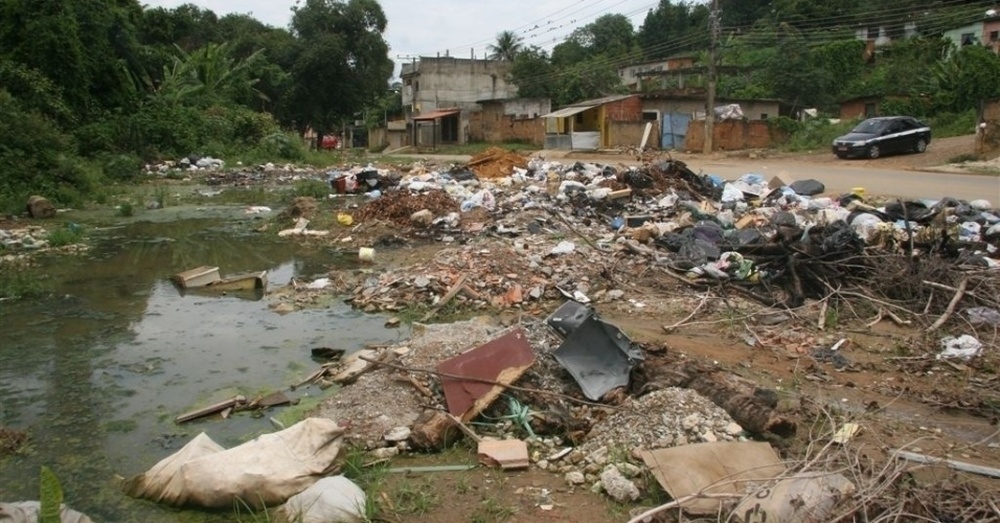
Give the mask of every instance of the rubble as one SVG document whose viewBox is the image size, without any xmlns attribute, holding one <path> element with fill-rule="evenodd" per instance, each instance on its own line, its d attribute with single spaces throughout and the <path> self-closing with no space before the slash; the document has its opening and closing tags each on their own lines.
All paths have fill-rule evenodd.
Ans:
<svg viewBox="0 0 1000 523">
<path fill-rule="evenodd" d="M 482 178 L 491 179 L 501 178 L 509 176 L 514 173 L 514 168 L 526 169 L 528 165 L 527 159 L 517 153 L 498 147 L 491 147 L 472 157 L 470 161 L 467 163 L 467 167 L 473 169 L 475 174 Z"/>
</svg>

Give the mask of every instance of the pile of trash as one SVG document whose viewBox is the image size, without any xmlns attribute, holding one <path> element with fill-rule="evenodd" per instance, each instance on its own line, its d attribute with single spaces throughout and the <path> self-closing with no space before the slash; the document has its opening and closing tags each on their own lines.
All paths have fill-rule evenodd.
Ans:
<svg viewBox="0 0 1000 523">
<path fill-rule="evenodd" d="M 466 165 L 467 168 L 473 169 L 479 177 L 489 179 L 494 179 L 506 177 L 513 174 L 515 168 L 525 169 L 528 163 L 526 158 L 516 153 L 506 149 L 498 147 L 491 147 L 472 157 Z"/>
<path fill-rule="evenodd" d="M 579 162 L 569 165 L 532 158 L 525 167 L 515 167 L 509 176 L 498 178 L 481 177 L 477 164 L 436 171 L 420 164 L 398 179 L 397 184 L 354 214 L 358 222 L 380 216 L 384 207 L 402 209 L 391 216 L 396 224 L 408 224 L 418 229 L 430 229 L 442 241 L 452 241 L 467 213 L 477 209 L 476 221 L 493 221 L 467 232 L 510 238 L 514 244 L 529 246 L 513 253 L 535 267 L 547 265 L 552 256 L 581 249 L 607 258 L 636 257 L 696 281 L 729 283 L 750 298 L 768 306 L 797 308 L 808 299 L 822 299 L 834 289 L 853 287 L 883 279 L 886 264 L 875 253 L 914 259 L 930 257 L 946 261 L 949 267 L 1000 268 L 1000 214 L 985 199 L 968 202 L 947 198 L 936 201 L 890 201 L 877 204 L 866 200 L 862 187 L 839 197 L 827 197 L 822 182 L 806 179 L 790 183 L 750 173 L 732 181 L 692 171 L 683 161 L 665 160 L 641 167 L 619 167 Z M 412 195 L 434 195 L 437 208 L 417 208 Z M 460 212 L 440 204 L 442 193 L 452 197 Z M 946 304 L 936 300 L 928 311 L 940 312 Z M 956 285 L 954 274 L 942 284 Z M 585 256 L 579 261 L 593 261 L 593 256 Z"/>
</svg>

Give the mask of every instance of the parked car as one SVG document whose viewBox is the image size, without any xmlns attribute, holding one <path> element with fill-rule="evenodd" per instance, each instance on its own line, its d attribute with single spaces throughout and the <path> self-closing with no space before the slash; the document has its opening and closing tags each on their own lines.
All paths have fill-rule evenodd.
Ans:
<svg viewBox="0 0 1000 523">
<path fill-rule="evenodd" d="M 324 135 L 322 139 L 321 148 L 325 150 L 338 149 L 340 148 L 340 141 L 338 136 L 332 135 Z"/>
<path fill-rule="evenodd" d="M 887 154 L 911 152 L 924 153 L 931 140 L 931 129 L 919 120 L 906 116 L 888 116 L 867 119 L 860 123 L 849 133 L 834 139 L 832 146 L 833 153 L 840 158 L 863 157 L 874 159 Z"/>
</svg>

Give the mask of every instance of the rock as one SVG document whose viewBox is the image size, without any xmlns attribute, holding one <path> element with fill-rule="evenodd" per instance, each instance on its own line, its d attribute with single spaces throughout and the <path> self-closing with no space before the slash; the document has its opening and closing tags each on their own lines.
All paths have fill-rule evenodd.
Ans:
<svg viewBox="0 0 1000 523">
<path fill-rule="evenodd" d="M 539 469 L 544 470 L 548 470 L 550 466 L 550 462 L 544 459 L 537 462 L 536 465 Z"/>
<path fill-rule="evenodd" d="M 385 459 L 397 456 L 400 452 L 400 448 L 394 446 L 392 447 L 388 447 L 380 448 L 373 450 L 370 454 L 376 459 Z"/>
<path fill-rule="evenodd" d="M 702 416 L 696 413 L 692 413 L 687 416 L 682 420 L 681 424 L 684 429 L 688 431 L 692 431 L 702 424 Z"/>
<path fill-rule="evenodd" d="M 409 439 L 411 432 L 411 428 L 404 426 L 400 426 L 389 430 L 383 437 L 383 439 L 389 442 L 397 442 L 404 441 Z"/>
<path fill-rule="evenodd" d="M 427 287 L 430 283 L 429 278 L 423 276 L 419 276 L 414 279 L 414 286 L 419 288 L 423 288 Z"/>
<path fill-rule="evenodd" d="M 701 437 L 704 442 L 718 442 L 718 438 L 713 432 L 709 431 L 708 431 L 703 434 L 702 435 Z"/>
<path fill-rule="evenodd" d="M 734 422 L 730 422 L 725 428 L 725 434 L 732 436 L 737 436 L 743 432 L 743 428 L 738 424 Z"/>
<path fill-rule="evenodd" d="M 42 196 L 34 195 L 29 198 L 26 205 L 26 210 L 30 217 L 38 219 L 53 218 L 56 214 L 55 209 L 51 202 Z"/>
<path fill-rule="evenodd" d="M 585 477 L 583 473 L 579 471 L 572 471 L 565 474 L 565 480 L 568 484 L 573 485 L 582 485 L 585 481 Z"/>
<path fill-rule="evenodd" d="M 606 493 L 615 500 L 622 503 L 636 500 L 641 496 L 637 486 L 623 475 L 616 466 L 612 465 L 606 468 L 600 475 L 600 480 Z"/>
<path fill-rule="evenodd" d="M 384 325 L 387 328 L 394 328 L 398 327 L 401 323 L 401 319 L 397 317 L 392 317 L 387 320 Z"/>
<path fill-rule="evenodd" d="M 590 454 L 586 458 L 587 463 L 595 463 L 599 465 L 604 465 L 608 460 L 608 448 L 605 446 L 603 446 L 598 449 Z"/>
<path fill-rule="evenodd" d="M 609 300 L 613 301 L 621 298 L 625 295 L 625 291 L 623 291 L 618 289 L 614 289 L 607 292 L 607 296 Z"/>
<path fill-rule="evenodd" d="M 414 226 L 426 228 L 430 226 L 434 220 L 434 215 L 429 209 L 423 209 L 412 214 L 409 219 Z"/>
<path fill-rule="evenodd" d="M 640 476 L 642 472 L 642 468 L 636 465 L 627 462 L 616 465 L 617 467 L 622 474 L 626 477 L 631 479 Z"/>
</svg>

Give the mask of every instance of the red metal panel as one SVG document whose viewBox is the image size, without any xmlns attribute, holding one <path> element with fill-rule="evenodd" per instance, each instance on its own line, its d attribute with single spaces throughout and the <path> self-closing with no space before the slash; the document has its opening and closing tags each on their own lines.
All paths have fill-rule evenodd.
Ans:
<svg viewBox="0 0 1000 523">
<path fill-rule="evenodd" d="M 535 355 L 522 328 L 517 328 L 485 344 L 467 351 L 438 365 L 437 370 L 442 373 L 505 383 L 510 384 L 518 378 L 534 363 Z M 449 412 L 467 422 L 501 394 L 504 387 L 489 383 L 442 377 L 442 384 Z M 474 411 L 472 407 L 477 407 L 479 411 Z"/>
</svg>

